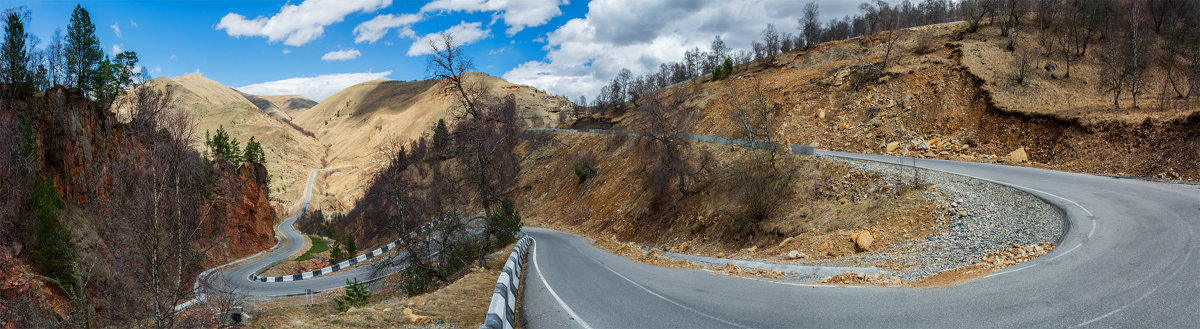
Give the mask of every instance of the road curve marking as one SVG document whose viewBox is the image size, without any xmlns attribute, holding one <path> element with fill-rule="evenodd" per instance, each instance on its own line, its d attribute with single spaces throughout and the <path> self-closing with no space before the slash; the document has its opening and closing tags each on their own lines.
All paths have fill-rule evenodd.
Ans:
<svg viewBox="0 0 1200 329">
<path fill-rule="evenodd" d="M 742 328 L 748 328 L 745 326 L 737 324 L 709 315 L 700 311 L 679 303 L 659 294 L 654 292 L 612 269 L 588 255 L 584 254 L 590 259 L 597 264 L 621 278 L 656 297 L 687 310 L 710 319 L 735 327 Z"/>
<path fill-rule="evenodd" d="M 1030 265 L 1022 267 L 1021 267 L 1007 271 L 998 272 L 990 274 L 984 277 L 985 278 L 1016 272 L 1026 269 L 1030 268 L 1035 267 L 1039 264 L 1035 263 Z"/>
<path fill-rule="evenodd" d="M 1051 261 L 1058 258 L 1070 253 L 1075 250 L 1081 246 L 1081 244 L 1078 244 L 1074 246 L 1061 254 L 1060 254 L 1048 259 L 1048 261 Z"/>
<path fill-rule="evenodd" d="M 534 243 L 534 246 L 532 250 L 533 258 L 533 264 L 537 273 L 543 284 L 545 286 L 552 296 L 567 313 L 586 329 L 593 329 L 589 325 L 570 308 L 559 296 L 553 289 L 546 280 L 544 275 L 540 269 L 537 260 L 537 254 L 538 244 L 534 238 L 530 236 Z"/>
<path fill-rule="evenodd" d="M 1167 280 L 1160 280 L 1158 285 L 1140 297 L 1110 312 L 1077 325 L 1074 327 L 1082 327 L 1100 320 L 1117 313 L 1131 306 L 1140 302 L 1154 293 L 1160 288 L 1166 284 Z M 1176 263 L 1178 264 L 1175 269 L 1168 277 L 1175 277 L 1189 260 L 1192 252 L 1192 248 L 1187 248 L 1183 261 Z M 1189 240 L 1195 236 L 1195 230 L 1188 224 L 1189 232 Z M 1179 214 L 1175 213 L 1178 220 L 1183 224 L 1187 224 Z"/>
</svg>

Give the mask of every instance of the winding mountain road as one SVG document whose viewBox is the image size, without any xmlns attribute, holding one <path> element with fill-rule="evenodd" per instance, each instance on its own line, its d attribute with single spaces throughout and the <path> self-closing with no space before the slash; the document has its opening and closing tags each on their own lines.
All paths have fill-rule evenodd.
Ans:
<svg viewBox="0 0 1200 329">
<path fill-rule="evenodd" d="M 280 243 L 276 249 L 264 252 L 261 256 L 248 261 L 240 260 L 230 264 L 237 265 L 229 269 L 221 271 L 217 268 L 210 270 L 217 279 L 232 285 L 240 293 L 252 296 L 265 297 L 304 295 L 308 289 L 316 292 L 343 287 L 347 279 L 357 279 L 364 282 L 376 280 L 396 271 L 395 267 L 377 269 L 372 263 L 344 270 L 331 274 L 297 281 L 271 282 L 251 281 L 250 276 L 278 262 L 286 260 L 302 251 L 307 246 L 303 241 L 308 238 L 294 228 L 295 221 L 306 213 L 310 204 L 313 187 L 317 174 L 322 171 L 339 169 L 356 165 L 348 165 L 314 170 L 310 172 L 298 212 L 275 226 L 276 233 L 286 238 L 286 243 Z"/>
<path fill-rule="evenodd" d="M 592 328 L 729 327 L 914 327 L 1200 327 L 1200 243 L 1195 239 L 1200 220 L 1200 188 L 1190 185 L 1168 184 L 1032 168 L 990 164 L 918 159 L 915 166 L 988 180 L 1027 191 L 1064 210 L 1069 224 L 1058 248 L 1039 258 L 954 287 L 942 288 L 834 287 L 725 276 L 698 270 L 653 267 L 602 251 L 581 237 L 544 229 L 525 229 L 535 241 L 529 261 L 520 314 L 525 328 L 572 327 Z M 818 155 L 913 165 L 915 160 L 908 158 L 816 150 Z"/>
</svg>

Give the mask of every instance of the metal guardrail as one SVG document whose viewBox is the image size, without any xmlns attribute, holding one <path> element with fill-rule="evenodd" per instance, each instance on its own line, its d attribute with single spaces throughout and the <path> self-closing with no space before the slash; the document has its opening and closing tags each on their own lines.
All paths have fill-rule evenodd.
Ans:
<svg viewBox="0 0 1200 329">
<path fill-rule="evenodd" d="M 298 274 L 272 277 L 259 277 L 256 272 L 249 277 L 250 281 L 271 282 L 281 282 L 298 281 L 312 278 L 324 274 L 328 274 L 352 267 L 354 265 L 376 257 L 395 248 L 399 245 L 402 245 L 405 240 L 414 238 L 418 233 L 430 229 L 436 222 L 428 222 L 416 231 L 410 233 L 404 238 L 398 239 L 379 248 L 339 263 L 324 268 Z M 271 266 L 263 269 L 263 271 Z"/>
<path fill-rule="evenodd" d="M 485 319 L 481 329 L 513 329 L 516 318 L 515 311 L 522 274 L 522 265 L 526 258 L 526 252 L 533 242 L 530 237 L 526 236 L 518 240 L 498 277 Z"/>
</svg>

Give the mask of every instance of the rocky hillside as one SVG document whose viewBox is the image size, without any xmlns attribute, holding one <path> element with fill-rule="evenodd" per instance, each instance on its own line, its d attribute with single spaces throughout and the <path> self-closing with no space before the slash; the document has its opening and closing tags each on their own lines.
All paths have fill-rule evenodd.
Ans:
<svg viewBox="0 0 1200 329">
<path fill-rule="evenodd" d="M 177 289 L 165 283 L 166 291 L 190 291 L 195 275 L 204 269 L 266 249 L 276 243 L 272 228 L 276 214 L 268 199 L 267 169 L 257 164 L 210 163 L 187 144 L 187 125 L 166 106 L 166 98 L 138 97 L 139 109 L 153 109 L 124 120 L 84 98 L 81 93 L 58 87 L 42 93 L 3 102 L 0 108 L 0 180 L 5 187 L 1 196 L 8 200 L 0 210 L 0 266 L 5 272 L 0 278 L 0 327 L 35 327 L 56 321 L 91 318 L 92 325 L 109 326 L 138 322 L 153 300 L 166 304 L 175 301 L 149 298 L 150 287 L 141 284 L 151 271 L 168 278 L 180 273 Z M 171 261 L 169 270 L 164 262 L 154 266 L 155 260 Z M 86 287 L 82 295 L 71 287 Z M 52 284 L 51 277 L 65 285 Z"/>
<path fill-rule="evenodd" d="M 1141 108 L 1131 109 L 1127 98 L 1120 109 L 1113 109 L 1111 99 L 1100 88 L 1097 74 L 1105 64 L 1098 55 L 1075 59 L 1070 80 L 1061 77 L 1061 61 L 1052 56 L 1031 63 L 1034 68 L 1024 85 L 1013 80 L 1014 64 L 1021 52 L 1007 52 L 999 28 L 986 23 L 976 32 L 967 34 L 965 23 L 911 29 L 901 33 L 889 55 L 886 38 L 876 35 L 820 44 L 810 49 L 793 51 L 738 67 L 731 77 L 713 81 L 707 76 L 675 88 L 694 88 L 695 92 L 683 93 L 686 106 L 701 115 L 691 130 L 700 133 L 735 136 L 739 130 L 732 119 L 734 94 L 744 102 L 758 94 L 770 105 L 772 126 L 788 141 L 835 150 L 1046 167 L 1063 170 L 1189 180 L 1200 179 L 1200 115 L 1193 103 L 1173 100 L 1166 107 L 1146 96 Z M 575 126 L 633 126 L 638 109 L 632 102 L 621 111 L 598 114 L 575 121 Z M 1036 51 L 1041 30 L 1029 26 L 1018 44 Z M 1151 80 L 1154 91 L 1162 81 Z M 1093 48 L 1100 48 L 1100 40 L 1094 40 Z"/>
</svg>

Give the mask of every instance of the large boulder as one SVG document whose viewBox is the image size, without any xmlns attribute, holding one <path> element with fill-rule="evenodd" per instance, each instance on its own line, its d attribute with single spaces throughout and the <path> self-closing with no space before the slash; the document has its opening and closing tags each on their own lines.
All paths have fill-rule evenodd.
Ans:
<svg viewBox="0 0 1200 329">
<path fill-rule="evenodd" d="M 873 235 L 869 231 L 865 230 L 856 235 L 854 241 L 857 249 L 861 251 L 865 251 L 869 250 L 872 245 L 873 241 Z"/>
<path fill-rule="evenodd" d="M 1013 151 L 1006 156 L 1006 161 L 1012 163 L 1022 163 L 1028 161 L 1029 159 L 1024 147 L 1021 147 Z"/>
</svg>

